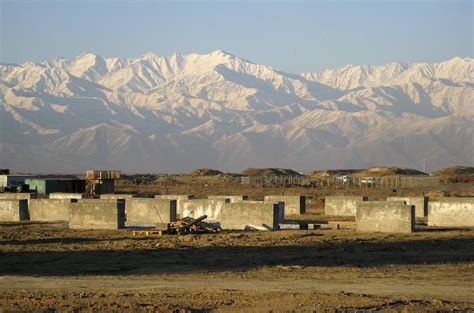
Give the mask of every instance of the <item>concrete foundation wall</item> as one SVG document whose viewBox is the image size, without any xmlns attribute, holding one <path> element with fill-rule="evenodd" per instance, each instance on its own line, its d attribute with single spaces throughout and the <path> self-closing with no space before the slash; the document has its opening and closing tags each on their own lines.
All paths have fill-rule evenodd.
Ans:
<svg viewBox="0 0 474 313">
<path fill-rule="evenodd" d="M 216 222 L 220 222 L 221 216 L 222 207 L 225 202 L 224 200 L 193 199 L 195 200 L 177 200 L 177 213 L 180 218 L 184 217 L 188 217 L 197 218 L 204 215 L 208 215 L 206 221 Z"/>
<path fill-rule="evenodd" d="M 70 203 L 70 210 L 69 227 L 72 229 L 119 229 L 125 227 L 125 200 L 113 200 L 91 199 L 82 199 L 81 201 Z"/>
<path fill-rule="evenodd" d="M 181 218 L 182 217 L 182 213 L 183 211 L 181 207 L 181 201 L 185 200 L 189 200 L 194 199 L 194 195 L 155 195 L 154 197 L 155 199 L 168 200 L 177 200 L 177 212 L 178 218 Z"/>
<path fill-rule="evenodd" d="M 155 199 L 172 200 L 187 200 L 194 199 L 194 195 L 154 195 Z"/>
<path fill-rule="evenodd" d="M 36 194 L 24 193 L 0 193 L 0 199 L 4 199 L 21 200 L 28 200 L 36 198 Z"/>
<path fill-rule="evenodd" d="M 50 193 L 49 195 L 49 199 L 82 199 L 84 198 L 84 194 L 78 193 Z"/>
<path fill-rule="evenodd" d="M 100 199 L 116 200 L 117 199 L 130 199 L 135 195 L 131 194 L 101 194 L 100 197 Z"/>
<path fill-rule="evenodd" d="M 239 203 L 227 203 L 223 204 L 220 221 L 221 227 L 225 229 L 243 230 L 247 229 L 270 230 L 277 230 L 279 226 L 279 217 L 278 217 L 280 209 L 278 204 L 270 203 L 257 203 L 241 202 Z"/>
<path fill-rule="evenodd" d="M 167 200 L 147 198 L 133 198 L 125 200 L 126 208 L 125 210 L 127 225 L 144 225 L 160 223 L 168 223 L 176 221 L 176 216 L 177 200 Z"/>
<path fill-rule="evenodd" d="M 209 195 L 207 198 L 210 200 L 223 200 L 228 203 L 232 203 L 246 201 L 248 200 L 248 196 L 244 195 L 235 195 L 231 196 L 223 195 Z"/>
<path fill-rule="evenodd" d="M 269 204 L 269 203 L 278 205 L 278 215 L 277 213 L 278 222 L 281 223 L 285 222 L 285 203 L 283 202 L 263 201 L 247 200 L 246 201 L 242 201 L 242 203 L 251 204 Z"/>
<path fill-rule="evenodd" d="M 357 210 L 357 204 L 361 202 L 368 201 L 368 197 L 364 196 L 365 197 L 357 196 L 325 196 L 325 216 L 356 216 Z"/>
<path fill-rule="evenodd" d="M 387 197 L 387 201 L 404 201 L 409 205 L 414 205 L 415 207 L 415 216 L 418 217 L 423 217 L 427 216 L 428 212 L 428 202 L 429 198 L 427 197 L 422 196 L 418 197 L 412 197 L 406 196 L 408 197 Z"/>
<path fill-rule="evenodd" d="M 28 200 L 22 199 L 0 199 L 0 221 L 20 221 L 29 220 L 28 211 Z"/>
<path fill-rule="evenodd" d="M 403 201 L 371 201 L 369 202 L 359 202 L 357 206 L 356 223 L 357 231 L 362 232 L 373 232 L 396 233 L 410 233 L 414 230 L 415 220 L 415 210 L 414 206 L 405 204 Z"/>
<path fill-rule="evenodd" d="M 430 201 L 428 211 L 428 226 L 449 227 L 474 227 L 474 197 L 448 197 L 446 198 L 442 198 L 437 201 Z"/>
<path fill-rule="evenodd" d="M 265 202 L 270 202 L 274 203 L 283 202 L 285 203 L 285 215 L 293 215 L 304 214 L 306 209 L 306 200 L 305 196 L 285 196 L 275 195 L 273 196 L 265 196 L 264 199 Z"/>
<path fill-rule="evenodd" d="M 29 201 L 28 210 L 31 221 L 69 221 L 70 213 L 70 206 L 71 202 L 76 202 L 78 199 L 33 199 Z"/>
</svg>

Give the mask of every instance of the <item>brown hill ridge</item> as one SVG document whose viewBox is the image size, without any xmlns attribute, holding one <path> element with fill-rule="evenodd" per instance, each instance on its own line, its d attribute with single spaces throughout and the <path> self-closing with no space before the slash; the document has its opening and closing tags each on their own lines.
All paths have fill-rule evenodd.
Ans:
<svg viewBox="0 0 474 313">
<path fill-rule="evenodd" d="M 248 168 L 248 169 L 243 170 L 242 175 L 247 176 L 302 176 L 302 174 L 295 171 L 291 169 L 275 168 Z"/>
<path fill-rule="evenodd" d="M 218 170 L 203 168 L 199 169 L 196 169 L 187 174 L 187 175 L 192 176 L 215 176 L 224 174 L 224 173 Z"/>
<path fill-rule="evenodd" d="M 470 175 L 474 175 L 474 167 L 464 166 L 451 166 L 453 167 L 449 167 L 441 169 L 431 174 L 434 176 L 459 176 Z"/>
<path fill-rule="evenodd" d="M 340 175 L 363 176 L 380 176 L 403 175 L 428 175 L 420 171 L 414 169 L 410 169 L 394 167 L 373 167 L 366 169 L 350 169 L 330 170 L 314 171 L 309 173 L 310 176 L 315 176 L 320 177 Z"/>
<path fill-rule="evenodd" d="M 317 177 L 324 177 L 340 175 L 363 176 L 379 176 L 402 175 L 429 175 L 425 173 L 414 169 L 393 167 L 373 167 L 365 169 L 334 169 L 313 171 L 306 175 Z M 246 168 L 240 175 L 247 176 L 302 176 L 302 174 L 292 169 L 278 168 Z M 474 167 L 462 166 L 454 166 L 441 169 L 431 174 L 433 176 L 457 176 L 474 175 Z M 237 174 L 225 173 L 218 170 L 205 168 L 199 168 L 201 169 L 196 169 L 185 175 L 190 176 L 214 176 L 222 175 L 240 176 Z"/>
</svg>

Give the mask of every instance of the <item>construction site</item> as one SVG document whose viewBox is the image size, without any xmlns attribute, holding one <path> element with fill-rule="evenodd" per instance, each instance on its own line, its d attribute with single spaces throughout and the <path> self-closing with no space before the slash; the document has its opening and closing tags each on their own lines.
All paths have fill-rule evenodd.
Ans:
<svg viewBox="0 0 474 313">
<path fill-rule="evenodd" d="M 304 175 L 288 169 L 248 169 L 239 174 L 223 173 L 215 170 L 199 169 L 187 174 L 125 175 L 119 171 L 89 170 L 83 175 L 58 176 L 14 174 L 5 169 L 0 176 L 0 268 L 1 310 L 6 311 L 151 311 L 166 312 L 331 311 L 474 311 L 474 168 L 453 167 L 427 175 L 418 171 L 394 168 L 318 171 Z"/>
</svg>

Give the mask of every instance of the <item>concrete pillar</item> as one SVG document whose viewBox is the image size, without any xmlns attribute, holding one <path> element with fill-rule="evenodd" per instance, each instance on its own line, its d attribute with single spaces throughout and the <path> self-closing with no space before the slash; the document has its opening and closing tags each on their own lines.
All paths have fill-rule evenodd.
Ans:
<svg viewBox="0 0 474 313">
<path fill-rule="evenodd" d="M 125 227 L 125 200 L 112 200 L 90 199 L 82 199 L 81 201 L 70 203 L 70 212 L 69 227 L 72 229 L 120 229 Z"/>
<path fill-rule="evenodd" d="M 24 199 L 0 199 L 0 221 L 22 221 L 29 220 L 28 211 L 28 200 Z"/>
<path fill-rule="evenodd" d="M 356 226 L 358 232 L 373 232 L 396 233 L 410 233 L 414 231 L 415 221 L 415 207 L 411 205 L 407 205 L 404 201 L 369 201 L 365 202 L 359 202 L 357 205 Z"/>
<path fill-rule="evenodd" d="M 474 227 L 474 197 L 446 197 L 435 201 L 430 201 L 428 211 L 428 226 L 445 227 Z"/>
</svg>

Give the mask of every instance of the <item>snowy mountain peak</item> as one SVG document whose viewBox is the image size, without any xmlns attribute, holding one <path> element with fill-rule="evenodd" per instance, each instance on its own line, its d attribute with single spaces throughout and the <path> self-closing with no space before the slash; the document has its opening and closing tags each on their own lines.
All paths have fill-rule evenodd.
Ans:
<svg viewBox="0 0 474 313">
<path fill-rule="evenodd" d="M 216 50 L 215 50 L 208 54 L 211 56 L 221 58 L 236 58 L 236 56 L 223 50 L 218 49 Z"/>
<path fill-rule="evenodd" d="M 154 53 L 152 52 L 147 52 L 140 58 L 145 59 L 149 59 L 153 60 L 159 57 Z"/>
<path fill-rule="evenodd" d="M 182 172 L 193 168 L 206 167 L 237 171 L 245 167 L 291 167 L 300 170 L 322 168 L 365 167 L 376 164 L 417 168 L 421 159 L 434 168 L 444 166 L 446 162 L 472 164 L 474 103 L 474 62 L 472 58 L 455 58 L 437 63 L 393 63 L 385 65 L 352 65 L 313 73 L 293 74 L 279 71 L 267 65 L 256 64 L 221 50 L 215 50 L 205 54 L 174 54 L 164 57 L 151 52 L 132 58 L 103 57 L 92 53 L 84 53 L 74 58 L 62 58 L 42 63 L 0 64 L 1 129 L 0 136 L 0 165 L 20 170 L 16 161 L 21 155 L 22 171 L 81 171 L 91 167 L 114 167 L 129 171 Z"/>
<path fill-rule="evenodd" d="M 427 83 L 435 79 L 445 79 L 473 83 L 474 81 L 474 59 L 468 57 L 466 58 L 455 57 L 449 60 L 438 63 L 393 63 L 386 65 L 372 66 L 368 65 L 354 66 L 350 65 L 345 67 L 334 69 L 329 69 L 318 72 L 307 73 L 300 74 L 308 80 L 316 81 L 344 90 L 354 89 L 362 86 L 401 85 L 412 82 Z"/>
<path fill-rule="evenodd" d="M 149 63 L 153 66 L 155 66 L 167 58 L 161 57 L 152 52 L 148 52 L 143 55 L 134 59 L 133 60 L 132 62 L 145 64 Z"/>
<path fill-rule="evenodd" d="M 94 53 L 90 52 L 83 52 L 77 57 L 73 59 L 78 60 L 84 60 L 86 59 L 91 60 L 95 60 L 97 58 L 102 58 L 102 57 Z"/>
</svg>

